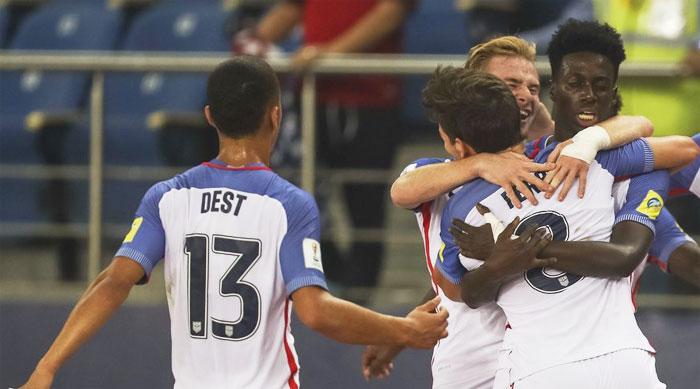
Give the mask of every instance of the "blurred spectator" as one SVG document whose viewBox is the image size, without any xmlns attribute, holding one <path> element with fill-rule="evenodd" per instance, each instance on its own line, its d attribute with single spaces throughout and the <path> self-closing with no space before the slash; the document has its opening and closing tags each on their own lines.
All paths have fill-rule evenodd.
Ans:
<svg viewBox="0 0 700 389">
<path fill-rule="evenodd" d="M 304 34 L 303 44 L 292 56 L 295 70 L 302 72 L 315 60 L 328 53 L 401 53 L 400 29 L 406 16 L 414 6 L 415 0 L 284 0 L 275 5 L 262 19 L 255 28 L 242 31 L 234 37 L 233 52 L 259 55 L 263 55 L 270 50 L 271 44 L 283 41 L 299 22 L 303 24 Z M 318 101 L 316 122 L 318 138 L 318 167 L 339 168 L 389 168 L 393 159 L 398 137 L 401 84 L 400 78 L 385 76 L 327 76 L 319 79 L 317 85 Z M 349 286 L 375 286 L 381 265 L 383 246 L 380 235 L 375 235 L 378 241 L 353 241 L 349 250 L 340 250 L 333 242 L 324 241 L 324 265 L 328 277 Z M 341 188 L 353 228 L 379 229 L 383 226 L 387 185 L 371 183 L 347 183 Z M 325 204 L 323 191 L 331 191 L 327 186 L 322 186 L 319 193 L 322 212 Z"/>
</svg>

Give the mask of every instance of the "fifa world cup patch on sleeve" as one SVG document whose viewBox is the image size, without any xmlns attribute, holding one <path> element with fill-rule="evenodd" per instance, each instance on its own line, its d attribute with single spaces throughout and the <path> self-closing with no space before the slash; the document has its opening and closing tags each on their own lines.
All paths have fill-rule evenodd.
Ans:
<svg viewBox="0 0 700 389">
<path fill-rule="evenodd" d="M 641 202 L 636 210 L 650 218 L 652 220 L 656 220 L 662 209 L 664 204 L 661 196 L 653 190 L 649 190 L 646 196 L 642 202 Z"/>
<path fill-rule="evenodd" d="M 138 217 L 134 219 L 134 220 L 129 231 L 125 237 L 123 243 L 128 243 L 132 242 L 141 225 L 143 221 L 143 217 Z"/>
<path fill-rule="evenodd" d="M 313 239 L 309 238 L 305 238 L 303 241 L 303 251 L 305 266 L 306 268 L 315 269 L 323 272 L 322 260 L 321 255 L 321 246 L 319 242 Z"/>
</svg>

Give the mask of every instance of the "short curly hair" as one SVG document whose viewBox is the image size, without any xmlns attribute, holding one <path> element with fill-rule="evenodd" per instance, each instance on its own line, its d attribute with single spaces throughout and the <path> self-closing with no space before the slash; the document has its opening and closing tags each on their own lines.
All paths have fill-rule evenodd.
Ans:
<svg viewBox="0 0 700 389">
<path fill-rule="evenodd" d="M 599 54 L 609 59 L 613 65 L 615 70 L 615 78 L 617 79 L 620 64 L 625 60 L 626 56 L 621 36 L 614 28 L 607 24 L 601 24 L 595 21 L 584 21 L 573 19 L 569 19 L 560 25 L 552 37 L 547 50 L 553 79 L 557 79 L 561 66 L 563 57 L 568 54 L 580 52 L 591 52 Z"/>
</svg>

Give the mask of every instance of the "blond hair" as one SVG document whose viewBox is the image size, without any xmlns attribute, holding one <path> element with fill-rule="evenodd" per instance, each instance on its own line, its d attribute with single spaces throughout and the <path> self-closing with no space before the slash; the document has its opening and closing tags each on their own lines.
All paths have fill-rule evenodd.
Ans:
<svg viewBox="0 0 700 389">
<path fill-rule="evenodd" d="M 477 45 L 471 48 L 468 54 L 468 59 L 464 67 L 471 70 L 484 70 L 488 61 L 495 56 L 517 56 L 522 57 L 532 62 L 536 59 L 535 45 L 531 42 L 525 40 L 516 36 L 510 36 L 498 37 Z"/>
</svg>

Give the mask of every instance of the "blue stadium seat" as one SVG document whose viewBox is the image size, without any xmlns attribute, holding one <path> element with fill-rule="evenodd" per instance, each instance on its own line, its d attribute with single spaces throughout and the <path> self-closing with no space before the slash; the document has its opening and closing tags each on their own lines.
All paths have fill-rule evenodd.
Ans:
<svg viewBox="0 0 700 389">
<path fill-rule="evenodd" d="M 108 74 L 105 81 L 105 165 L 128 166 L 140 165 L 161 166 L 165 164 L 163 145 L 169 141 L 181 142 L 184 148 L 196 146 L 197 138 L 205 129 L 183 130 L 172 127 L 155 131 L 147 126 L 147 120 L 156 112 L 165 112 L 189 114 L 201 118 L 205 97 L 207 75 L 203 73 L 149 72 L 145 73 L 120 73 Z M 217 5 L 209 6 L 200 2 L 165 2 L 137 16 L 127 34 L 123 47 L 123 51 L 134 52 L 195 52 L 228 52 L 229 42 L 224 31 L 230 15 Z M 145 182 L 105 181 L 105 220 L 112 222 L 128 222 L 132 216 L 138 201 L 150 184 Z M 125 204 L 120 200 L 136 193 L 136 204 Z"/>
<path fill-rule="evenodd" d="M 42 159 L 34 144 L 36 135 L 25 130 L 25 120 L 30 112 L 39 111 L 47 113 L 78 112 L 84 103 L 90 75 L 86 73 L 28 70 L 22 71 L 0 72 L 0 158 L 0 162 L 36 162 Z M 20 25 L 10 45 L 9 50 L 108 50 L 113 48 L 116 42 L 121 24 L 121 13 L 109 10 L 101 6 L 90 6 L 86 4 L 55 4 L 40 9 L 26 17 Z"/>
<path fill-rule="evenodd" d="M 415 54 L 459 54 L 464 56 L 466 61 L 466 53 L 473 43 L 469 37 L 467 26 L 468 20 L 468 14 L 455 8 L 455 1 L 441 0 L 434 1 L 421 1 L 417 9 L 406 20 L 403 31 L 404 36 L 404 53 Z M 428 77 L 422 76 L 405 76 L 402 105 L 402 118 L 410 126 L 423 128 L 429 125 L 421 107 L 421 91 L 427 81 Z"/>
<path fill-rule="evenodd" d="M 88 73 L 27 70 L 0 73 L 0 163 L 43 163 L 54 164 L 86 162 L 87 156 L 88 132 L 77 133 L 77 128 L 63 123 L 55 127 L 45 127 L 33 132 L 26 130 L 25 122 L 29 113 L 38 112 L 54 115 L 65 113 L 77 114 L 83 107 L 90 78 Z M 52 4 L 36 10 L 23 19 L 9 46 L 9 50 L 43 50 L 60 51 L 83 50 L 110 50 L 116 43 L 122 20 L 121 13 L 106 9 L 103 5 L 72 4 Z M 55 216 L 61 209 L 51 202 L 64 202 L 52 197 L 52 183 L 35 179 L 3 178 L 0 183 L 3 189 L 0 211 L 0 219 L 4 221 L 60 221 Z M 73 202 L 69 207 L 71 217 L 84 220 L 84 213 L 72 212 L 86 207 L 84 203 L 75 206 L 79 198 L 85 198 L 85 183 L 65 182 L 61 184 L 68 194 L 64 198 Z M 65 152 L 69 149 L 79 149 L 83 152 Z"/>
</svg>

